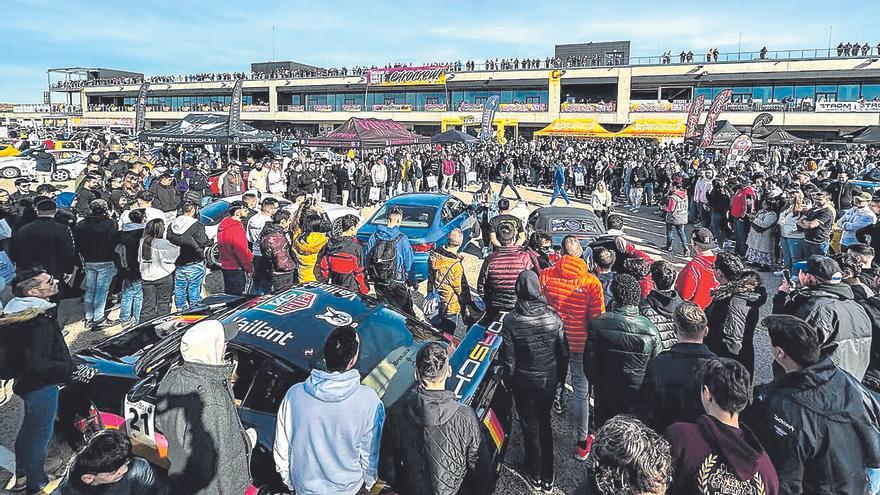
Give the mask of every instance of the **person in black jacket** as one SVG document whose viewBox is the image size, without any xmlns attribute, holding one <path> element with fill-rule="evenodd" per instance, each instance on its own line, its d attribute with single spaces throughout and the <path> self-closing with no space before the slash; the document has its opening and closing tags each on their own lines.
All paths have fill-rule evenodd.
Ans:
<svg viewBox="0 0 880 495">
<path fill-rule="evenodd" d="M 146 217 L 145 209 L 137 208 L 127 214 L 128 221 L 122 225 L 122 230 L 120 234 L 120 242 L 117 248 L 118 252 L 117 263 L 118 272 L 122 282 L 122 289 L 120 297 L 120 310 L 118 324 L 122 324 L 126 328 L 136 326 L 139 322 L 143 299 L 143 291 L 139 265 L 139 246 L 144 232 Z"/>
<path fill-rule="evenodd" d="M 668 350 L 659 354 L 649 362 L 640 390 L 641 398 L 637 407 L 638 417 L 655 431 L 663 431 L 672 424 L 679 421 L 694 422 L 703 412 L 703 406 L 700 399 L 701 384 L 697 372 L 706 360 L 716 357 L 702 341 L 708 332 L 706 315 L 700 307 L 692 302 L 687 301 L 680 304 L 674 312 L 676 335 L 676 343 Z"/>
<path fill-rule="evenodd" d="M 430 342 L 419 350 L 416 356 L 416 376 L 420 383 L 389 411 L 383 428 L 380 462 L 380 476 L 400 495 L 454 495 L 460 493 L 486 493 L 492 476 L 488 442 L 473 409 L 459 402 L 452 391 L 446 390 L 445 384 L 451 373 L 446 346 L 436 342 Z"/>
<path fill-rule="evenodd" d="M 880 469 L 880 432 L 876 423 L 880 408 L 875 400 L 870 400 L 854 377 L 835 366 L 830 357 L 824 356 L 818 330 L 805 321 L 791 315 L 771 315 L 762 320 L 769 333 L 774 359 L 787 373 L 771 383 L 755 389 L 754 400 L 743 416 L 767 451 L 777 471 L 780 494 L 868 494 L 866 469 Z"/>
<path fill-rule="evenodd" d="M 164 213 L 176 212 L 180 204 L 180 197 L 177 190 L 173 184 L 173 177 L 169 172 L 165 172 L 152 182 L 150 189 L 154 196 L 154 198 L 152 206 L 158 209 Z"/>
<path fill-rule="evenodd" d="M 49 480 L 44 470 L 44 464 L 53 432 L 59 393 L 58 385 L 69 379 L 74 367 L 57 318 L 57 306 L 48 300 L 58 293 L 58 282 L 48 273 L 39 268 L 19 271 L 12 283 L 14 297 L 7 304 L 0 319 L 0 333 L 6 355 L 14 379 L 13 390 L 24 402 L 24 417 L 15 443 L 16 465 L 16 489 L 26 489 L 29 494 L 37 493 L 45 488 Z"/>
<path fill-rule="evenodd" d="M 715 263 L 715 276 L 720 285 L 712 292 L 712 301 L 706 309 L 706 314 L 708 319 L 709 333 L 705 340 L 706 345 L 718 356 L 737 360 L 746 367 L 750 374 L 754 375 L 755 352 L 754 347 L 754 333 L 758 324 L 760 308 L 768 301 L 767 292 L 756 272 L 746 269 L 741 260 L 736 254 L 723 252 L 717 255 Z"/>
<path fill-rule="evenodd" d="M 523 430 L 525 479 L 533 489 L 551 493 L 554 485 L 554 461 L 551 413 L 557 384 L 564 380 L 568 369 L 568 345 L 565 340 L 562 321 L 557 313 L 549 307 L 543 295 L 538 277 L 533 270 L 525 270 L 518 275 L 515 287 L 517 299 L 514 309 L 504 316 L 501 333 L 502 339 L 500 354 L 504 381 L 513 389 L 514 400 Z"/>
<path fill-rule="evenodd" d="M 85 272 L 85 287 L 84 302 L 85 326 L 95 331 L 106 326 L 107 321 L 104 315 L 105 306 L 112 279 L 116 275 L 115 248 L 120 239 L 117 223 L 108 216 L 109 207 L 106 201 L 98 199 L 89 204 L 90 214 L 74 228 L 74 237 L 77 251 L 82 259 Z"/>
<path fill-rule="evenodd" d="M 190 200 L 183 203 L 182 214 L 170 222 L 166 235 L 169 242 L 180 247 L 180 253 L 175 262 L 175 305 L 177 309 L 185 309 L 196 305 L 201 299 L 201 287 L 206 275 L 205 250 L 211 243 L 206 234 L 204 225 L 198 220 L 198 205 Z"/>
<path fill-rule="evenodd" d="M 76 193 L 76 204 L 74 208 L 75 212 L 81 216 L 87 216 L 91 214 L 90 207 L 91 203 L 96 199 L 100 199 L 100 192 L 98 191 L 100 182 L 100 178 L 93 175 L 87 175 L 82 182 L 81 186 Z"/>
<path fill-rule="evenodd" d="M 70 229 L 54 221 L 57 210 L 55 202 L 50 199 L 43 199 L 35 204 L 37 219 L 28 223 L 17 230 L 13 235 L 10 247 L 10 255 L 18 271 L 41 267 L 56 279 L 68 283 L 72 280 L 76 259 L 73 236 Z"/>
<path fill-rule="evenodd" d="M 333 236 L 323 248 L 318 258 L 319 262 L 316 266 L 316 278 L 322 282 L 340 286 L 361 294 L 365 295 L 369 292 L 369 288 L 364 271 L 365 262 L 363 248 L 354 237 L 359 221 L 357 216 L 349 214 L 344 216 L 339 220 L 342 232 L 339 236 Z"/>
<path fill-rule="evenodd" d="M 674 319 L 675 310 L 683 301 L 674 288 L 675 283 L 678 272 L 672 264 L 662 259 L 651 264 L 650 270 L 651 278 L 654 283 L 655 287 L 639 305 L 639 313 L 649 319 L 657 328 L 660 334 L 662 350 L 669 350 L 676 342 L 676 327 Z"/>
<path fill-rule="evenodd" d="M 123 430 L 103 430 L 93 436 L 83 448 L 73 458 L 70 469 L 54 493 L 58 495 L 87 495 L 100 493 L 102 495 L 168 495 L 166 476 L 144 459 L 133 455 L 131 442 Z"/>
</svg>

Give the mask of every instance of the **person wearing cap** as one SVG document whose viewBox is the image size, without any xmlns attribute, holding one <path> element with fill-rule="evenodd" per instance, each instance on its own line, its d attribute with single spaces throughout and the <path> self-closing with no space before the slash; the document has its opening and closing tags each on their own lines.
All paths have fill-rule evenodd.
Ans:
<svg viewBox="0 0 880 495">
<path fill-rule="evenodd" d="M 74 237 L 77 254 L 82 258 L 85 275 L 85 291 L 84 298 L 85 328 L 93 330 L 101 329 L 107 322 L 104 311 L 110 285 L 117 271 L 114 261 L 116 257 L 115 249 L 120 240 L 120 234 L 116 222 L 109 217 L 109 205 L 102 199 L 96 199 L 89 204 L 90 214 L 74 227 Z"/>
<path fill-rule="evenodd" d="M 16 230 L 11 239 L 9 256 L 16 265 L 17 270 L 25 270 L 40 266 L 56 279 L 71 283 L 76 261 L 76 255 L 73 236 L 70 229 L 54 220 L 58 210 L 54 201 L 48 198 L 41 200 L 34 205 L 37 218 Z"/>
<path fill-rule="evenodd" d="M 718 283 L 714 274 L 714 264 L 716 257 L 714 250 L 714 237 L 708 228 L 697 228 L 692 232 L 691 239 L 695 255 L 680 272 L 676 280 L 676 289 L 682 299 L 692 301 L 705 310 L 712 301 L 711 291 L 718 287 Z"/>
<path fill-rule="evenodd" d="M 253 254 L 248 246 L 248 242 L 242 220 L 249 210 L 243 201 L 233 201 L 229 206 L 228 210 L 229 216 L 223 219 L 219 225 L 216 240 L 219 252 L 219 257 L 224 283 L 224 293 L 238 295 L 244 294 L 248 275 L 253 274 Z"/>
<path fill-rule="evenodd" d="M 783 280 L 773 300 L 773 313 L 797 316 L 812 326 L 817 330 L 823 356 L 830 356 L 834 363 L 860 380 L 864 376 L 869 363 L 872 340 L 872 328 L 870 320 L 864 308 L 854 300 L 853 290 L 847 285 L 842 283 L 843 274 L 840 266 L 833 259 L 820 255 L 812 255 L 797 268 L 801 270 L 798 275 L 800 288 L 794 289 L 788 280 Z"/>
<path fill-rule="evenodd" d="M 164 433 L 168 443 L 168 480 L 171 494 L 243 494 L 251 484 L 250 465 L 251 451 L 255 444 L 256 432 L 252 429 L 245 430 L 240 420 L 232 390 L 233 374 L 236 368 L 235 354 L 226 357 L 227 344 L 238 332 L 238 323 L 207 319 L 198 322 L 185 331 L 180 341 L 181 364 L 174 366 L 160 382 L 156 391 L 156 428 Z"/>
<path fill-rule="evenodd" d="M 828 192 L 817 190 L 812 195 L 813 207 L 803 214 L 797 223 L 798 229 L 805 232 L 804 246 L 806 256 L 815 255 L 825 255 L 828 250 L 835 216 L 835 212 L 829 200 Z"/>
<path fill-rule="evenodd" d="M 180 197 L 176 189 L 173 184 L 173 175 L 168 172 L 163 172 L 150 186 L 150 191 L 154 196 L 154 206 L 162 212 L 166 218 L 175 214 L 180 204 Z"/>
<path fill-rule="evenodd" d="M 877 403 L 864 400 L 862 389 L 856 378 L 846 373 L 824 352 L 821 328 L 791 315 L 771 315 L 762 320 L 769 334 L 774 361 L 785 370 L 785 374 L 769 384 L 755 388 L 753 402 L 743 413 L 743 421 L 750 425 L 775 466 L 779 480 L 779 494 L 867 494 L 869 476 L 876 476 L 880 463 L 880 436 L 876 425 Z"/>
<path fill-rule="evenodd" d="M 873 225 L 877 222 L 877 217 L 873 210 L 869 207 L 872 197 L 869 193 L 862 192 L 853 196 L 853 207 L 843 212 L 836 223 L 842 230 L 840 245 L 845 252 L 850 246 L 859 242 L 856 232 L 863 228 Z"/>
<path fill-rule="evenodd" d="M 18 203 L 25 198 L 33 198 L 35 194 L 31 189 L 31 185 L 35 182 L 31 179 L 22 177 L 15 180 L 14 184 L 17 190 L 11 194 L 10 198 L 13 203 Z"/>
<path fill-rule="evenodd" d="M 50 482 L 46 472 L 56 470 L 62 463 L 57 459 L 44 465 L 54 427 L 59 395 L 58 385 L 67 382 L 74 368 L 57 316 L 57 305 L 49 301 L 58 293 L 58 281 L 50 274 L 39 268 L 19 270 L 12 284 L 13 299 L 8 302 L 0 318 L 0 332 L 3 342 L 4 368 L 10 367 L 14 381 L 12 391 L 24 401 L 23 413 L 24 417 L 15 442 L 16 478 L 13 491 L 27 490 L 28 495 L 38 493 Z"/>
</svg>

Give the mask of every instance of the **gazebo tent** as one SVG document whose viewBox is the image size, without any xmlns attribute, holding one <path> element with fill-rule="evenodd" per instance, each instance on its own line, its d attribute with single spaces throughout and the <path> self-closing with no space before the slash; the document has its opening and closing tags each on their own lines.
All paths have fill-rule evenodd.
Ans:
<svg viewBox="0 0 880 495">
<path fill-rule="evenodd" d="M 853 137 L 852 142 L 862 144 L 880 144 L 880 126 L 868 126 L 860 131 Z"/>
<path fill-rule="evenodd" d="M 470 143 L 478 140 L 477 138 L 469 134 L 459 131 L 456 129 L 451 129 L 431 137 L 431 144 L 444 143 Z"/>
<path fill-rule="evenodd" d="M 414 133 L 393 120 L 388 119 L 360 118 L 352 117 L 338 128 L 321 136 L 303 139 L 301 143 L 305 146 L 318 146 L 334 148 L 356 149 L 367 148 L 377 148 L 389 146 L 402 146 L 418 144 L 428 144 L 432 141 L 428 138 Z"/>
<path fill-rule="evenodd" d="M 795 136 L 780 128 L 778 128 L 762 138 L 769 145 L 783 145 L 804 144 L 808 143 L 808 140 Z"/>
<path fill-rule="evenodd" d="M 228 115 L 208 114 L 189 114 L 181 120 L 158 129 L 141 132 L 138 137 L 139 141 L 148 143 L 199 144 L 225 145 L 230 144 L 270 144 L 277 141 L 278 137 L 270 132 L 257 129 L 242 122 L 236 129 L 230 130 L 228 124 Z"/>
<path fill-rule="evenodd" d="M 686 127 L 685 122 L 679 119 L 637 119 L 617 133 L 616 132 L 615 137 L 649 138 L 664 139 L 669 139 L 684 138 L 686 131 Z"/>
<path fill-rule="evenodd" d="M 739 130 L 727 121 L 726 120 L 718 123 L 715 128 L 712 141 L 709 147 L 712 148 L 720 148 L 725 149 L 729 147 L 736 138 L 740 136 L 743 132 Z"/>
<path fill-rule="evenodd" d="M 561 137 L 588 138 L 611 138 L 616 137 L 616 134 L 611 132 L 606 129 L 594 119 L 578 118 L 572 118 L 568 119 L 557 119 L 546 127 L 534 133 L 535 136 Z"/>
</svg>

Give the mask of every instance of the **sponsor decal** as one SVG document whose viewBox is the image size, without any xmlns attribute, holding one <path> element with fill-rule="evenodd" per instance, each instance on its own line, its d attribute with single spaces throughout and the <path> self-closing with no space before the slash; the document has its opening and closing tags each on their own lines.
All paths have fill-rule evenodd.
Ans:
<svg viewBox="0 0 880 495">
<path fill-rule="evenodd" d="M 359 296 L 354 292 L 342 287 L 327 284 L 309 283 L 303 286 L 307 288 L 319 288 L 326 293 L 351 301 L 356 300 Z"/>
<path fill-rule="evenodd" d="M 313 357 L 315 352 L 314 348 L 305 348 L 303 352 L 304 357 L 308 358 L 312 358 Z"/>
<path fill-rule="evenodd" d="M 83 383 L 89 383 L 93 377 L 99 373 L 99 370 L 96 368 L 83 363 L 78 363 L 76 367 L 71 376 L 71 378 L 75 381 Z"/>
<path fill-rule="evenodd" d="M 420 66 L 416 67 L 401 67 L 377 69 L 372 69 L 367 71 L 367 85 L 393 86 L 418 85 L 434 85 L 445 84 L 448 76 L 447 70 L 447 66 Z"/>
<path fill-rule="evenodd" d="M 283 316 L 312 307 L 317 298 L 316 294 L 306 290 L 298 289 L 292 289 L 284 293 L 280 294 L 256 307 L 255 309 Z"/>
<path fill-rule="evenodd" d="M 286 346 L 289 340 L 294 339 L 294 334 L 290 332 L 284 332 L 271 327 L 267 322 L 256 320 L 248 320 L 242 317 L 236 317 L 231 320 L 239 325 L 239 333 L 243 333 L 267 340 L 282 346 Z"/>
<path fill-rule="evenodd" d="M 794 432 L 794 427 L 784 420 L 777 415 L 775 413 L 773 419 L 775 433 L 780 436 L 786 436 Z"/>
<path fill-rule="evenodd" d="M 486 415 L 483 420 L 484 425 L 486 426 L 495 445 L 496 449 L 500 451 L 505 438 L 505 433 L 493 409 L 489 408 Z"/>
<path fill-rule="evenodd" d="M 352 325 L 353 319 L 351 315 L 345 312 L 337 310 L 331 307 L 326 307 L 324 314 L 316 315 L 315 318 L 325 321 L 331 325 L 338 327 L 349 325 Z"/>
<path fill-rule="evenodd" d="M 463 392 L 463 388 L 471 382 L 483 362 L 489 357 L 491 348 L 494 342 L 500 338 L 500 332 L 502 328 L 502 321 L 507 312 L 503 312 L 487 327 L 484 333 L 483 339 L 475 345 L 464 362 L 455 373 L 453 379 L 455 384 L 453 390 L 457 399 L 461 399 Z"/>
</svg>

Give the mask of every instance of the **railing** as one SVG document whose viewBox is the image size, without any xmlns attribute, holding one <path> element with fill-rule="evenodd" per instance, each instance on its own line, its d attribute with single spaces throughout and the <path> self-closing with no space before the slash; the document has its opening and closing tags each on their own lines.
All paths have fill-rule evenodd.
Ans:
<svg viewBox="0 0 880 495">
<path fill-rule="evenodd" d="M 57 104 L 17 104 L 12 106 L 12 113 L 36 113 L 62 115 L 82 115 L 82 109 L 79 105 Z"/>
</svg>

